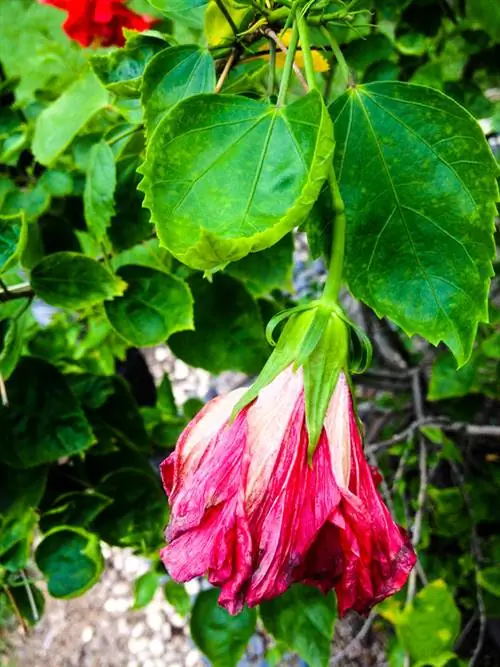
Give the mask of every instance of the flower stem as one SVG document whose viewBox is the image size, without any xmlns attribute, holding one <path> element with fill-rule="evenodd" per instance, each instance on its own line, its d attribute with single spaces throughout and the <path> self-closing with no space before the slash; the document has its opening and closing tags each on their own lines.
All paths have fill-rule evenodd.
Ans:
<svg viewBox="0 0 500 667">
<path fill-rule="evenodd" d="M 316 80 L 314 70 L 314 66 L 310 44 L 308 27 L 304 16 L 297 16 L 297 23 L 301 47 L 304 60 L 305 69 L 307 82 L 310 90 L 316 89 Z"/>
<path fill-rule="evenodd" d="M 292 69 L 293 69 L 295 53 L 297 46 L 299 34 L 297 20 L 294 20 L 290 42 L 288 48 L 282 77 L 278 96 L 277 105 L 279 107 L 284 105 L 286 96 L 288 90 Z"/>
<path fill-rule="evenodd" d="M 321 27 L 321 31 L 324 36 L 328 41 L 334 54 L 340 69 L 346 88 L 349 82 L 350 76 L 349 68 L 342 52 L 337 42 L 333 36 L 325 26 Z"/>
<path fill-rule="evenodd" d="M 338 185 L 336 175 L 332 164 L 328 177 L 328 182 L 332 198 L 334 217 L 333 228 L 332 249 L 328 275 L 322 296 L 322 300 L 325 304 L 330 305 L 337 306 L 339 301 L 339 295 L 342 279 L 344 258 L 346 227 L 346 220 L 345 209 Z"/>
</svg>

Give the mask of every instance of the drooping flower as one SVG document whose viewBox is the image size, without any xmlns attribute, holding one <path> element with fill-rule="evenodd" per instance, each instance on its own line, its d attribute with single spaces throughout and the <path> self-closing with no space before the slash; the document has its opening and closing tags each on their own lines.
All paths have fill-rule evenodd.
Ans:
<svg viewBox="0 0 500 667">
<path fill-rule="evenodd" d="M 219 603 L 236 614 L 246 604 L 252 606 L 281 594 L 296 581 L 315 586 L 325 592 L 335 588 L 340 615 L 351 609 L 366 614 L 373 605 L 403 587 L 417 558 L 404 530 L 395 524 L 377 490 L 373 474 L 363 454 L 361 437 L 346 375 L 340 372 L 328 404 L 317 446 L 311 454 L 305 411 L 304 371 L 288 366 L 260 391 L 255 399 L 240 410 L 231 422 L 231 413 L 246 390 L 237 390 L 209 402 L 187 427 L 179 439 L 175 452 L 163 462 L 161 469 L 164 486 L 170 500 L 171 516 L 166 532 L 167 545 L 162 551 L 163 562 L 174 579 L 184 581 L 206 574 L 211 583 L 221 588 Z"/>
<path fill-rule="evenodd" d="M 153 25 L 154 21 L 151 17 L 140 15 L 129 9 L 123 0 L 38 0 L 44 4 L 48 4 L 64 10 L 68 13 L 66 21 L 62 26 L 69 37 L 86 47 L 91 45 L 108 46 L 113 45 L 122 46 L 125 42 L 122 28 L 126 28 L 141 32 L 148 29 Z"/>
</svg>

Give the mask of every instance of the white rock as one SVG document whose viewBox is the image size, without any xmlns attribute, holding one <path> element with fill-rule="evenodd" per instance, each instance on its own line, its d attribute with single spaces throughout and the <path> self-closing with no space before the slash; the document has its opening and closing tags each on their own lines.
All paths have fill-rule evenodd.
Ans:
<svg viewBox="0 0 500 667">
<path fill-rule="evenodd" d="M 172 630 L 170 624 L 165 620 L 162 627 L 162 633 L 163 637 L 165 640 L 169 640 L 172 636 Z"/>
<path fill-rule="evenodd" d="M 164 654 L 164 645 L 162 641 L 159 637 L 154 637 L 151 641 L 149 645 L 149 649 L 152 655 L 158 657 Z"/>
<path fill-rule="evenodd" d="M 91 626 L 87 626 L 83 628 L 81 635 L 81 640 L 83 643 L 87 643 L 91 641 L 94 635 L 94 630 Z"/>
<path fill-rule="evenodd" d="M 156 667 L 155 665 L 155 661 L 151 659 L 148 659 L 142 663 L 142 667 Z"/>
<path fill-rule="evenodd" d="M 156 610 L 152 609 L 148 610 L 147 617 L 147 623 L 152 630 L 157 631 L 161 630 L 165 622 L 165 620 L 162 614 Z"/>
<path fill-rule="evenodd" d="M 131 660 L 129 660 L 127 664 L 127 667 L 140 667 L 140 663 L 137 660 L 133 659 Z"/>
<path fill-rule="evenodd" d="M 136 638 L 132 637 L 128 643 L 128 647 L 130 652 L 136 655 L 146 650 L 148 646 L 148 642 L 147 638 L 143 637 Z"/>
<path fill-rule="evenodd" d="M 130 628 L 125 617 L 120 617 L 117 624 L 118 634 L 123 635 L 129 635 L 130 633 Z"/>
<path fill-rule="evenodd" d="M 133 627 L 131 631 L 131 635 L 133 638 L 137 638 L 144 634 L 146 627 L 144 623 L 140 622 L 133 626 Z"/>
<path fill-rule="evenodd" d="M 194 579 L 190 581 L 189 581 L 184 584 L 185 586 L 186 592 L 191 596 L 196 596 L 201 590 L 201 585 L 199 580 L 195 579 Z"/>
<path fill-rule="evenodd" d="M 203 662 L 200 654 L 197 650 L 193 649 L 187 653 L 185 660 L 185 667 L 195 667 Z"/>
<path fill-rule="evenodd" d="M 130 591 L 130 587 L 128 583 L 123 581 L 120 581 L 114 585 L 112 590 L 114 595 L 118 596 L 117 597 L 129 595 Z"/>
<path fill-rule="evenodd" d="M 110 613 L 114 613 L 118 611 L 119 611 L 120 604 L 119 606 L 119 600 L 114 598 L 108 598 L 104 603 L 104 608 L 106 612 Z"/>
<path fill-rule="evenodd" d="M 157 361 L 161 362 L 165 361 L 168 357 L 169 356 L 169 352 L 167 348 L 165 347 L 157 347 L 155 350 L 155 357 Z"/>
<path fill-rule="evenodd" d="M 186 624 L 187 623 L 186 619 L 181 616 L 181 615 L 174 611 L 173 613 L 169 614 L 169 620 L 172 626 L 176 628 L 183 628 Z"/>
</svg>

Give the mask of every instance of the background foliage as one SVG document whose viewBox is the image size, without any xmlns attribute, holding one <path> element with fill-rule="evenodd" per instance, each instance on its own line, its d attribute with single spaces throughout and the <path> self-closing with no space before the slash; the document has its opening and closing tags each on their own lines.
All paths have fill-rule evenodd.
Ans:
<svg viewBox="0 0 500 667">
<path fill-rule="evenodd" d="M 333 149 L 330 115 L 337 135 L 336 168 L 350 218 L 346 274 L 352 294 L 363 302 L 357 313 L 375 343 L 374 365 L 358 382 L 361 415 L 367 424 L 368 455 L 384 470 L 383 494 L 400 523 L 413 530 L 422 565 L 406 590 L 381 604 L 366 622 L 388 630 L 390 665 L 494 664 L 500 648 L 500 520 L 495 510 L 499 491 L 500 305 L 497 277 L 486 303 L 494 247 L 487 229 L 496 197 L 493 163 L 470 113 L 492 139 L 500 128 L 500 13 L 495 3 L 482 0 L 361 0 L 353 6 L 318 1 L 312 34 L 316 75 L 331 115 L 315 92 L 306 95 L 293 79 L 287 104 L 272 118 L 261 100 L 269 93 L 270 40 L 257 30 L 238 42 L 216 2 L 136 0 L 130 5 L 160 18 L 153 31 L 128 34 L 124 49 L 83 49 L 64 36 L 61 11 L 26 0 L 2 0 L 0 38 L 1 87 L 0 134 L 0 364 L 4 405 L 0 410 L 0 576 L 2 605 L 31 625 L 43 612 L 45 594 L 65 599 L 82 594 L 98 581 L 104 566 L 99 541 L 133 549 L 151 560 L 151 571 L 136 581 L 136 607 L 147 605 L 159 585 L 180 613 L 191 615 L 192 637 L 214 665 L 235 665 L 260 620 L 277 641 L 272 658 L 292 649 L 314 667 L 329 662 L 336 601 L 297 585 L 281 598 L 233 618 L 216 606 L 215 591 L 204 591 L 192 602 L 182 586 L 170 580 L 157 558 L 169 512 L 153 462 L 164 456 L 199 405 L 175 405 L 168 376 L 150 401 L 127 370 L 133 349 L 166 342 L 177 358 L 215 374 L 228 370 L 256 375 L 270 353 L 263 326 L 281 308 L 301 302 L 291 291 L 293 226 L 306 230 L 314 258 L 329 247 L 331 211 L 320 191 Z M 274 18 L 266 4 L 225 1 L 225 8 L 242 34 L 262 15 L 277 31 L 284 25 L 289 2 L 277 3 Z M 324 24 L 340 45 L 354 81 L 371 85 L 345 97 L 346 70 L 336 62 Z M 270 145 L 257 163 L 245 159 L 248 147 Z M 212 184 L 231 183 L 231 195 L 213 198 Z M 235 118 L 231 132 L 205 128 Z M 227 78 L 220 75 L 231 54 L 237 54 Z M 254 183 L 251 203 L 242 209 L 249 183 Z M 237 97 L 215 98 L 215 85 Z M 292 162 L 288 179 L 272 181 Z M 399 81 L 430 86 L 435 90 L 409 88 Z M 41 302 L 50 305 L 50 318 L 41 317 Z M 207 281 L 200 272 L 224 269 Z M 189 123 L 189 141 L 178 134 Z M 297 131 L 305 118 L 313 129 Z M 446 342 L 436 350 L 415 333 L 433 343 Z"/>
</svg>

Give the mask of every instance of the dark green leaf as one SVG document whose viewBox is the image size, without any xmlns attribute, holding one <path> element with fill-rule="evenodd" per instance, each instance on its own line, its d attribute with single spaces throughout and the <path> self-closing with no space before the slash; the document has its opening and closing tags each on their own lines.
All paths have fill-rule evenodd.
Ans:
<svg viewBox="0 0 500 667">
<path fill-rule="evenodd" d="M 43 514 L 40 520 L 40 529 L 45 533 L 61 525 L 89 528 L 95 517 L 107 507 L 111 503 L 110 499 L 100 494 L 90 491 L 85 492 L 69 492 L 58 497 L 54 503 L 54 507 Z"/>
<path fill-rule="evenodd" d="M 101 553 L 98 536 L 80 528 L 68 527 L 60 527 L 47 533 L 36 549 L 35 558 L 38 567 L 46 577 L 49 594 L 57 598 L 72 598 L 83 594 L 98 581 L 104 569 L 104 560 Z"/>
<path fill-rule="evenodd" d="M 11 319 L 0 323 L 0 374 L 4 380 L 8 379 L 15 368 L 21 355 L 25 340 L 24 336 L 30 317 L 29 311 L 26 311 L 20 315 Z"/>
<path fill-rule="evenodd" d="M 84 194 L 84 212 L 88 229 L 97 241 L 102 241 L 110 224 L 114 211 L 114 192 L 116 185 L 116 168 L 112 150 L 105 141 L 101 141 L 92 148 L 86 178 Z"/>
<path fill-rule="evenodd" d="M 9 405 L 0 408 L 0 460 L 16 468 L 29 468 L 86 450 L 94 443 L 94 438 L 82 411 L 64 378 L 55 367 L 40 359 L 26 357 L 21 360 L 7 384 Z"/>
<path fill-rule="evenodd" d="M 184 281 L 167 273 L 146 267 L 129 265 L 121 267 L 117 272 L 118 276 L 124 280 L 128 286 L 124 295 L 104 305 L 106 314 L 112 326 L 124 339 L 136 346 L 147 346 L 161 344 L 174 332 L 193 329 L 193 301 L 188 287 Z"/>
<path fill-rule="evenodd" d="M 405 608 L 399 617 L 396 627 L 397 632 L 412 660 L 428 662 L 451 650 L 460 629 L 460 614 L 455 604 L 453 597 L 442 580 L 436 580 L 423 588 L 417 595 L 413 603 Z"/>
<path fill-rule="evenodd" d="M 193 639 L 197 645 L 208 658 L 214 667 L 235 667 L 242 656 L 248 643 L 254 632 L 256 624 L 256 613 L 254 609 L 244 608 L 242 612 L 236 616 L 232 616 L 224 609 L 218 605 L 217 600 L 219 592 L 215 589 L 204 591 L 199 594 L 193 607 L 190 626 Z"/>
<path fill-rule="evenodd" d="M 122 266 L 127 265 L 145 266 L 169 273 L 172 266 L 172 258 L 169 252 L 165 248 L 160 245 L 158 239 L 151 239 L 131 248 L 123 251 L 114 257 L 112 261 L 113 268 L 115 271 Z"/>
<path fill-rule="evenodd" d="M 182 262 L 199 269 L 214 269 L 272 245 L 304 220 L 318 195 L 327 174 L 333 147 L 332 128 L 320 95 L 314 91 L 288 106 L 278 109 L 244 97 L 217 95 L 199 95 L 180 102 L 158 125 L 149 143 L 146 160 L 140 170 L 145 175 L 140 187 L 146 193 L 145 205 L 150 209 L 161 241 Z"/>
<path fill-rule="evenodd" d="M 62 94 L 60 98 L 42 112 L 36 122 L 32 148 L 35 158 L 42 164 L 47 165 L 54 161 L 67 147 L 84 125 L 99 111 L 108 104 L 108 94 L 106 90 L 92 71 L 87 71 L 82 77 L 78 79 Z"/>
<path fill-rule="evenodd" d="M 37 520 L 35 512 L 43 494 L 46 480 L 46 471 L 40 468 L 23 471 L 14 470 L 1 465 L 0 470 L 0 554 L 4 554 L 17 543 L 27 537 L 30 533 Z"/>
<path fill-rule="evenodd" d="M 154 474 L 128 468 L 115 471 L 106 476 L 98 487 L 97 491 L 115 500 L 113 504 L 108 507 L 96 518 L 94 526 L 102 539 L 110 544 L 120 546 L 139 546 L 148 550 L 154 550 L 160 547 L 164 541 L 163 532 L 168 516 L 168 504 L 164 492 Z"/>
<path fill-rule="evenodd" d="M 283 595 L 260 605 L 260 613 L 266 628 L 277 640 L 283 642 L 292 650 L 296 652 L 312 667 L 327 667 L 330 658 L 336 614 L 336 602 L 332 594 L 324 595 L 316 589 L 308 586 L 295 584 Z"/>
<path fill-rule="evenodd" d="M 164 50 L 151 59 L 144 72 L 141 99 L 144 110 L 147 129 L 150 134 L 165 114 L 169 111 L 172 106 L 183 99 L 202 93 L 210 93 L 214 91 L 215 85 L 215 65 L 212 57 L 208 51 L 195 45 L 181 45 Z"/>
<path fill-rule="evenodd" d="M 2 217 L 0 219 L 0 274 L 7 271 L 14 266 L 19 259 L 26 245 L 27 239 L 27 231 L 23 216 L 15 216 L 11 218 Z"/>
<path fill-rule="evenodd" d="M 472 358 L 464 366 L 457 370 L 455 360 L 449 352 L 445 352 L 437 356 L 433 364 L 429 386 L 428 399 L 432 401 L 454 398 L 465 396 L 474 390 L 476 385 L 476 377 L 479 359 L 477 354 L 473 354 Z"/>
<path fill-rule="evenodd" d="M 242 284 L 228 276 L 215 274 L 212 284 L 197 274 L 188 280 L 195 302 L 194 309 L 195 331 L 175 334 L 169 339 L 169 344 L 174 354 L 190 365 L 203 368 L 215 374 L 228 370 L 237 370 L 250 374 L 258 372 L 266 359 L 269 349 L 265 340 L 263 326 L 257 306 Z"/>
<path fill-rule="evenodd" d="M 170 379 L 167 373 L 165 373 L 158 388 L 157 395 L 157 405 L 165 415 L 176 417 L 178 413 L 177 407 L 173 393 Z"/>
<path fill-rule="evenodd" d="M 336 168 L 348 217 L 347 261 L 346 274 L 352 292 L 373 308 L 379 316 L 389 316 L 409 334 L 419 333 L 436 345 L 441 339 L 449 346 L 460 366 L 469 358 L 478 322 L 487 319 L 487 296 L 494 252 L 492 225 L 498 193 L 495 179 L 497 168 L 480 128 L 469 114 L 453 101 L 436 91 L 401 83 L 376 83 L 351 89 L 333 107 L 337 143 Z"/>
<path fill-rule="evenodd" d="M 276 289 L 286 292 L 292 292 L 293 243 L 292 235 L 288 235 L 271 247 L 258 253 L 253 253 L 236 262 L 229 264 L 226 270 L 227 273 L 243 282 L 252 295 L 257 298 L 268 294 Z"/>
<path fill-rule="evenodd" d="M 47 256 L 34 267 L 31 274 L 31 284 L 38 296 L 49 304 L 61 308 L 77 309 L 96 304 L 123 294 L 126 284 L 108 271 L 103 265 L 92 259 L 81 254 L 69 252 L 59 252 Z"/>
<path fill-rule="evenodd" d="M 164 586 L 164 594 L 166 599 L 175 609 L 180 615 L 184 617 L 188 615 L 191 609 L 191 600 L 183 584 L 170 580 Z"/>
<path fill-rule="evenodd" d="M 135 580 L 134 585 L 134 602 L 133 609 L 136 610 L 141 609 L 148 605 L 152 600 L 159 584 L 160 575 L 154 571 L 149 571 L 144 574 Z"/>
<path fill-rule="evenodd" d="M 16 606 L 22 617 L 26 620 L 29 625 L 33 626 L 40 620 L 43 615 L 45 607 L 45 599 L 43 594 L 39 588 L 32 582 L 26 582 L 12 587 L 9 589 L 15 601 Z"/>
<path fill-rule="evenodd" d="M 496 42 L 500 42 L 500 13 L 499 8 L 496 2 L 491 0 L 467 0 L 467 16 L 477 22 Z"/>
</svg>

